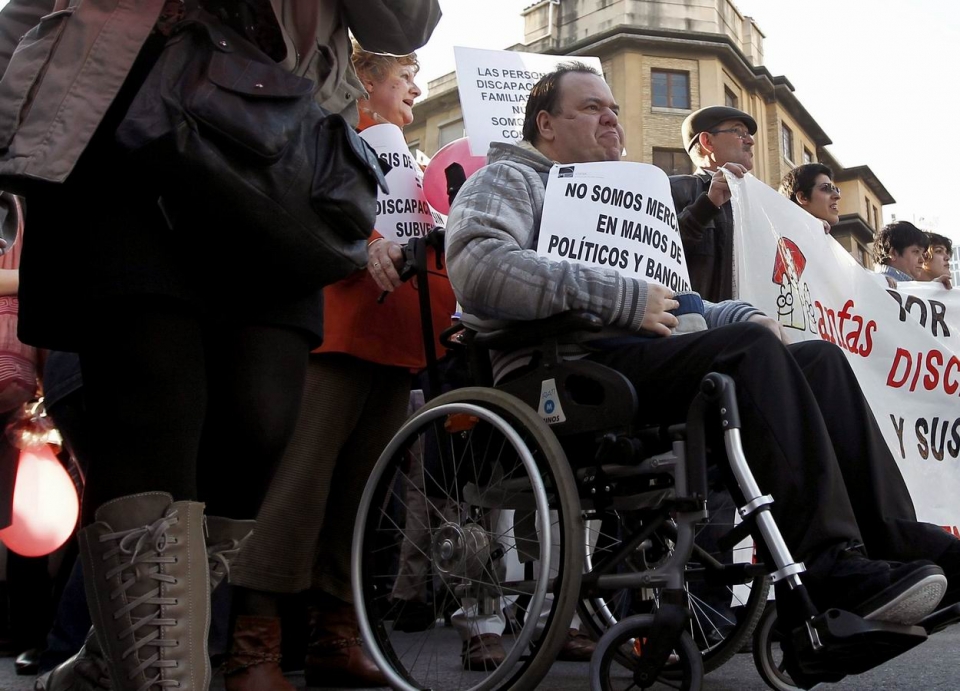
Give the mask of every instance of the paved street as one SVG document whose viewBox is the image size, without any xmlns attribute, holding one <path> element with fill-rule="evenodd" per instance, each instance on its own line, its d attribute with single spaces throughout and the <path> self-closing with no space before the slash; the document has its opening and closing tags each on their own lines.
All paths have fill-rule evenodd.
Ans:
<svg viewBox="0 0 960 691">
<path fill-rule="evenodd" d="M 849 678 L 834 686 L 821 688 L 842 691 L 957 691 L 960 687 L 960 671 L 956 669 L 957 652 L 960 648 L 960 629 L 955 628 L 931 637 L 925 644 L 881 668 L 855 678 Z M 767 689 L 755 670 L 751 655 L 742 654 L 705 679 L 705 691 L 762 691 Z M 551 691 L 570 691 L 588 689 L 588 664 L 556 663 L 539 688 Z M 32 691 L 32 679 L 14 675 L 12 658 L 0 659 L 0 691 Z M 290 679 L 299 688 L 304 688 L 302 676 L 295 676 Z M 221 679 L 217 678 L 211 688 L 215 691 L 223 688 Z M 451 671 L 457 670 L 455 656 L 450 656 Z M 657 686 L 656 690 L 668 687 Z"/>
</svg>

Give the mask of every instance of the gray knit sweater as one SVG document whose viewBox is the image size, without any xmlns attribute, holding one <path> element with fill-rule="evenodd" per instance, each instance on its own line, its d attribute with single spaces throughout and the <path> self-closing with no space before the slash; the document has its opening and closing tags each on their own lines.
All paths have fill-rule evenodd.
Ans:
<svg viewBox="0 0 960 691">
<path fill-rule="evenodd" d="M 466 325 L 481 332 L 501 328 L 510 322 L 540 319 L 571 310 L 585 310 L 598 315 L 610 328 L 602 333 L 601 338 L 639 332 L 647 306 L 647 282 L 622 275 L 611 269 L 590 267 L 565 261 L 559 262 L 537 255 L 536 248 L 546 187 L 540 174 L 550 170 L 554 163 L 527 142 L 518 145 L 493 143 L 488 154 L 487 165 L 469 178 L 460 191 L 451 209 L 447 224 L 446 247 L 448 274 L 463 311 L 463 320 Z M 714 305 L 706 302 L 705 319 L 709 327 L 742 321 L 761 312 L 745 302 L 727 301 Z"/>
</svg>

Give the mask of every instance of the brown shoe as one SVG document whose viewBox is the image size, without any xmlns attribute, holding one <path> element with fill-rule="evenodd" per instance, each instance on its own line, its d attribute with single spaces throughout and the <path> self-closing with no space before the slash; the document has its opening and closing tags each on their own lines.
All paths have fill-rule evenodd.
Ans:
<svg viewBox="0 0 960 691">
<path fill-rule="evenodd" d="M 279 617 L 237 616 L 233 629 L 231 649 L 221 669 L 224 674 L 226 691 L 295 691 L 295 687 L 284 677 L 279 665 L 280 659 L 281 624 Z"/>
<path fill-rule="evenodd" d="M 463 669 L 470 671 L 489 671 L 495 669 L 504 661 L 506 654 L 501 642 L 501 635 L 487 633 L 473 636 L 467 641 L 463 642 L 461 657 Z"/>
<path fill-rule="evenodd" d="M 557 658 L 559 661 L 580 662 L 589 662 L 596 647 L 596 643 L 588 636 L 577 629 L 571 628 L 568 632 L 568 637 L 561 648 Z"/>
<path fill-rule="evenodd" d="M 353 605 L 327 595 L 320 606 L 308 606 L 308 639 L 305 670 L 305 678 L 307 687 L 322 687 L 374 688 L 389 686 L 389 682 L 374 662 L 362 650 L 358 622 Z"/>
</svg>

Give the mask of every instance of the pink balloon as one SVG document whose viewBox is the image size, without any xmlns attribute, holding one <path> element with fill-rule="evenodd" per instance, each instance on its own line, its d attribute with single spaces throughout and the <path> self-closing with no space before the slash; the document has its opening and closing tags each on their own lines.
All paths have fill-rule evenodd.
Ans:
<svg viewBox="0 0 960 691">
<path fill-rule="evenodd" d="M 21 450 L 14 491 L 13 506 L 13 517 L 11 525 L 0 531 L 0 540 L 12 551 L 23 556 L 32 557 L 44 556 L 58 549 L 72 535 L 77 523 L 79 504 L 76 489 L 69 475 L 55 456 L 49 444 Z"/>
<path fill-rule="evenodd" d="M 428 202 L 439 212 L 445 214 L 449 213 L 449 201 L 447 189 L 446 168 L 454 163 L 459 163 L 463 168 L 465 177 L 468 177 L 486 164 L 485 156 L 473 156 L 470 152 L 468 139 L 465 137 L 449 143 L 437 151 L 425 169 L 423 180 L 424 193 Z"/>
</svg>

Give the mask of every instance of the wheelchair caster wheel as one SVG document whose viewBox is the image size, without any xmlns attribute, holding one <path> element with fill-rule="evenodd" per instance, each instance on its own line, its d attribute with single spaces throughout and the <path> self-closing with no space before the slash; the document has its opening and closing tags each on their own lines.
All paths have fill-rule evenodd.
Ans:
<svg viewBox="0 0 960 691">
<path fill-rule="evenodd" d="M 780 647 L 780 638 L 781 634 L 777 628 L 778 619 L 775 605 L 771 601 L 762 615 L 754 633 L 753 653 L 755 665 L 761 677 L 768 686 L 776 691 L 794 691 L 797 687 L 786 670 L 783 661 L 783 654 Z"/>
<path fill-rule="evenodd" d="M 635 678 L 636 665 L 629 665 L 629 659 L 638 660 L 642 653 L 642 644 L 636 643 L 657 635 L 653 626 L 654 614 L 632 616 L 622 620 L 607 631 L 599 642 L 590 664 L 591 691 L 626 691 L 630 689 L 646 689 L 658 682 L 654 678 L 647 683 Z M 701 691 L 704 672 L 702 655 L 690 635 L 685 630 L 680 636 L 669 660 L 671 669 L 678 673 L 676 681 L 671 686 L 686 691 Z M 673 686 L 678 681 L 680 686 Z"/>
</svg>

